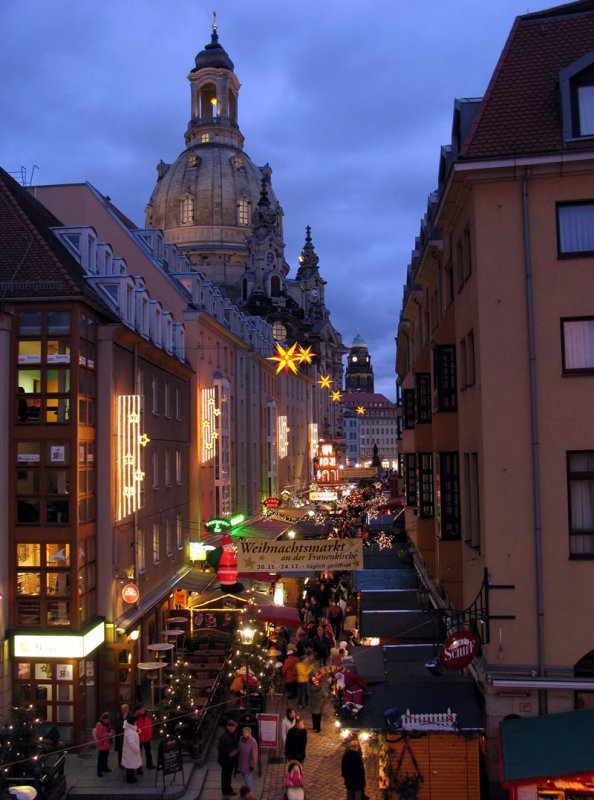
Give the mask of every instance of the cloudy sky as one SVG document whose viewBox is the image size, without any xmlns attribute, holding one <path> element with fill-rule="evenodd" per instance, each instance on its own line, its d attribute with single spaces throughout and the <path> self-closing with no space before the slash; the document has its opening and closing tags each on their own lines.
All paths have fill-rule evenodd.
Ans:
<svg viewBox="0 0 594 800">
<path fill-rule="evenodd" d="M 516 15 L 553 6 L 540 0 L 306 0 L 186 0 L 1 0 L 0 97 L 0 164 L 11 173 L 26 169 L 26 180 L 39 184 L 90 181 L 141 227 L 144 223 L 144 209 L 154 185 L 158 160 L 173 161 L 184 148 L 183 137 L 190 115 L 188 75 L 196 55 L 210 39 L 213 7 L 217 12 L 220 41 L 234 62 L 240 83 L 239 120 L 248 155 L 258 164 L 271 163 L 275 192 L 285 211 L 286 256 L 294 276 L 308 223 L 311 227 L 332 320 L 349 346 L 358 328 L 368 344 L 376 377 L 376 389 L 394 400 L 395 335 L 406 269 L 429 193 L 435 188 L 440 145 L 450 142 L 453 98 L 482 96 Z"/>
</svg>

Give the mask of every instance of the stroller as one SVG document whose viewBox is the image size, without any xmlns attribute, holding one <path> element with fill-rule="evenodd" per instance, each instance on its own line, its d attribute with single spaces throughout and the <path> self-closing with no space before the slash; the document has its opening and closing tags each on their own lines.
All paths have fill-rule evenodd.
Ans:
<svg viewBox="0 0 594 800">
<path fill-rule="evenodd" d="M 301 763 L 297 759 L 293 759 L 288 762 L 285 778 L 285 787 L 284 800 L 305 800 L 304 781 L 302 767 Z"/>
</svg>

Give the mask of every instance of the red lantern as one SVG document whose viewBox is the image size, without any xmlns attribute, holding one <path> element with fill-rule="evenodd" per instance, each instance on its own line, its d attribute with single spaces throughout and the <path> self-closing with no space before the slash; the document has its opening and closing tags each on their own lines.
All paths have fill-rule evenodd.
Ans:
<svg viewBox="0 0 594 800">
<path fill-rule="evenodd" d="M 226 588 L 233 586 L 237 583 L 238 570 L 234 547 L 231 538 L 228 533 L 223 533 L 222 542 L 222 552 L 218 566 L 217 573 L 221 587 Z"/>
</svg>

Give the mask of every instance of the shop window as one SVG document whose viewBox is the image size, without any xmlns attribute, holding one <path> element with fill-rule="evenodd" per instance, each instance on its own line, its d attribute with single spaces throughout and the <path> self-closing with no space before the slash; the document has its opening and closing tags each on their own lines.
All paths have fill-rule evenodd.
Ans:
<svg viewBox="0 0 594 800">
<path fill-rule="evenodd" d="M 21 469 L 17 471 L 17 476 L 16 487 L 17 495 L 39 495 L 40 475 L 40 471 L 37 469 Z"/>
<path fill-rule="evenodd" d="M 70 402 L 69 398 L 64 398 L 48 397 L 46 405 L 46 422 L 49 424 L 62 424 L 70 422 Z"/>
<path fill-rule="evenodd" d="M 17 524 L 28 525 L 32 525 L 39 524 L 40 520 L 40 501 L 36 498 L 17 498 L 17 516 L 16 520 Z"/>
<path fill-rule="evenodd" d="M 45 470 L 46 482 L 46 493 L 52 495 L 65 495 L 69 494 L 69 471 L 65 469 L 48 469 Z"/>
<path fill-rule="evenodd" d="M 31 464 L 40 463 L 41 457 L 41 442 L 34 442 L 29 441 L 25 442 L 17 442 L 17 464 Z"/>
<path fill-rule="evenodd" d="M 46 374 L 47 376 L 47 384 L 46 389 L 48 393 L 55 394 L 53 393 L 65 394 L 70 392 L 70 370 L 66 369 L 48 369 Z"/>
<path fill-rule="evenodd" d="M 51 524 L 69 524 L 69 500 L 46 500 L 46 523 Z"/>
<path fill-rule="evenodd" d="M 64 364 L 70 364 L 71 350 L 70 342 L 66 340 L 48 340 L 47 345 L 47 363 Z"/>
<path fill-rule="evenodd" d="M 70 574 L 68 570 L 63 572 L 46 572 L 46 592 L 48 596 L 69 596 L 70 592 Z"/>
<path fill-rule="evenodd" d="M 66 567 L 70 566 L 70 544 L 54 543 L 51 544 L 46 544 L 46 565 L 50 567 Z"/>
<path fill-rule="evenodd" d="M 39 596 L 41 593 L 41 574 L 38 572 L 17 572 L 17 595 L 26 595 Z"/>
<path fill-rule="evenodd" d="M 47 625 L 64 626 L 70 624 L 70 601 L 65 599 L 60 600 L 47 600 Z"/>
<path fill-rule="evenodd" d="M 17 545 L 17 566 L 25 567 L 39 567 L 41 564 L 41 545 L 37 543 L 22 543 Z"/>
<path fill-rule="evenodd" d="M 41 340 L 21 340 L 18 344 L 18 364 L 24 364 L 41 363 Z"/>
</svg>

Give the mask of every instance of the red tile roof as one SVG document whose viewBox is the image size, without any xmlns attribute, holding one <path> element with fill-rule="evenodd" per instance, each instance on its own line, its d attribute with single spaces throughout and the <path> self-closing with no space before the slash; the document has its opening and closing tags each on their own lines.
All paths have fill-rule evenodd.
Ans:
<svg viewBox="0 0 594 800">
<path fill-rule="evenodd" d="M 559 71 L 594 49 L 594 0 L 584 0 L 517 18 L 496 67 L 479 111 L 461 151 L 461 159 L 507 157 L 553 153 L 566 149 L 563 139 L 558 82 Z M 571 144 L 572 149 L 592 148 L 592 140 Z"/>
<path fill-rule="evenodd" d="M 82 269 L 78 263 L 56 238 L 51 228 L 62 225 L 60 221 L 6 172 L 0 168 L 0 299 L 24 299 L 85 297 L 101 309 L 108 310 L 85 280 Z"/>
</svg>

